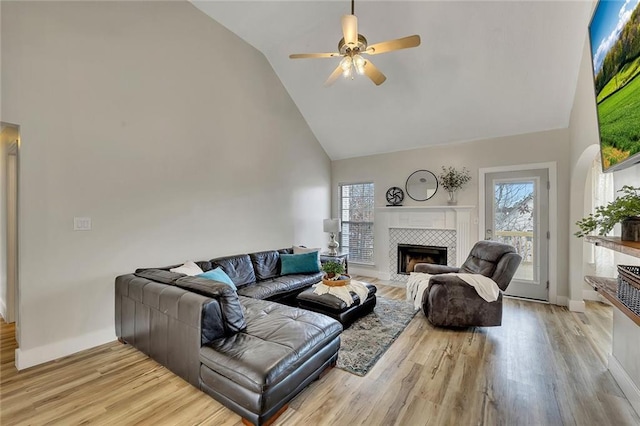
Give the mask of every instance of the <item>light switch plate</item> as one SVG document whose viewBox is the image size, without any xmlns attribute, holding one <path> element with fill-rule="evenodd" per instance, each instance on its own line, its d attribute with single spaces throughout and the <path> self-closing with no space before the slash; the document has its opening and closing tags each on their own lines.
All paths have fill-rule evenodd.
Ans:
<svg viewBox="0 0 640 426">
<path fill-rule="evenodd" d="M 74 231 L 87 231 L 92 229 L 91 221 L 91 217 L 74 217 L 73 228 Z"/>
</svg>

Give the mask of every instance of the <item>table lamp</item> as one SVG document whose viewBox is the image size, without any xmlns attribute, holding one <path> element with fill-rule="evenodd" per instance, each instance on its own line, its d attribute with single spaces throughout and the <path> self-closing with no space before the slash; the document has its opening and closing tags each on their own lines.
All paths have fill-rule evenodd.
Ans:
<svg viewBox="0 0 640 426">
<path fill-rule="evenodd" d="M 324 219 L 323 224 L 324 232 L 330 233 L 330 241 L 328 245 L 329 250 L 328 254 L 334 256 L 338 255 L 338 251 L 339 243 L 335 239 L 335 234 L 340 232 L 340 219 Z"/>
</svg>

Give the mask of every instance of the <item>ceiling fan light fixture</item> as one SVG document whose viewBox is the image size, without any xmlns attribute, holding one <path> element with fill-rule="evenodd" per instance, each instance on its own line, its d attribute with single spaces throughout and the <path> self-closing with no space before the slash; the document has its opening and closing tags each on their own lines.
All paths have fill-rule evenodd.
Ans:
<svg viewBox="0 0 640 426">
<path fill-rule="evenodd" d="M 348 56 L 345 56 L 341 61 L 339 65 L 342 70 L 343 75 L 346 79 L 352 77 L 352 69 L 353 61 L 352 57 Z"/>
<path fill-rule="evenodd" d="M 352 62 L 353 62 L 354 67 L 356 70 L 357 74 L 362 75 L 364 74 L 364 67 L 366 62 L 362 56 L 360 55 L 354 55 Z"/>
<path fill-rule="evenodd" d="M 341 74 L 346 78 L 354 79 L 354 74 L 367 76 L 377 87 L 386 80 L 386 76 L 369 61 L 364 59 L 361 54 L 372 55 L 420 46 L 420 35 L 415 35 L 377 43 L 369 46 L 365 37 L 358 33 L 358 20 L 355 15 L 354 6 L 355 0 L 351 0 L 351 14 L 342 16 L 341 20 L 343 37 L 338 43 L 338 52 L 330 53 L 317 53 L 295 54 L 288 55 L 291 59 L 306 58 L 326 58 L 340 56 L 344 57 L 325 82 L 325 86 L 332 85 Z"/>
</svg>

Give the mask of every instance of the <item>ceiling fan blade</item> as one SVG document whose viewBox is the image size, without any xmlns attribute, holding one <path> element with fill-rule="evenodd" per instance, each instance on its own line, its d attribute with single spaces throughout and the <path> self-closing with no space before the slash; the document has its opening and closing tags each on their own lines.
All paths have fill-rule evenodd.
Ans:
<svg viewBox="0 0 640 426">
<path fill-rule="evenodd" d="M 386 41 L 371 45 L 365 50 L 365 53 L 373 55 L 407 48 L 411 48 L 419 46 L 421 41 L 419 35 L 413 35 L 407 37 Z"/>
<path fill-rule="evenodd" d="M 358 40 L 357 17 L 353 14 L 351 15 L 343 15 L 341 21 L 344 39 L 346 45 L 352 47 L 358 45 Z"/>
<path fill-rule="evenodd" d="M 324 86 L 327 87 L 333 84 L 338 78 L 342 73 L 343 71 L 340 65 L 338 65 L 338 66 L 324 83 Z"/>
<path fill-rule="evenodd" d="M 336 52 L 337 53 L 313 53 L 293 54 L 289 55 L 290 60 L 291 59 L 310 58 L 322 58 L 337 57 L 342 56 L 341 54 Z"/>
<path fill-rule="evenodd" d="M 365 61 L 364 70 L 364 74 L 372 80 L 378 86 L 382 84 L 386 80 L 386 76 L 382 73 L 369 61 Z"/>
</svg>

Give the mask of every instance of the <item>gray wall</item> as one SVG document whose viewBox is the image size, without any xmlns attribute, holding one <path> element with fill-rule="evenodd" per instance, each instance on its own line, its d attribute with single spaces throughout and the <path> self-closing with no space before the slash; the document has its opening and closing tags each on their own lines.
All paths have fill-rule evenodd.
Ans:
<svg viewBox="0 0 640 426">
<path fill-rule="evenodd" d="M 569 153 L 569 133 L 567 129 L 563 129 L 470 142 L 462 144 L 433 147 L 336 161 L 332 162 L 332 181 L 334 205 L 338 203 L 338 185 L 342 183 L 371 181 L 375 182 L 376 206 L 386 206 L 385 194 L 388 188 L 394 186 L 404 187 L 407 178 L 414 170 L 427 169 L 439 175 L 442 166 L 453 166 L 459 169 L 465 167 L 470 170 L 472 181 L 458 195 L 458 204 L 477 206 L 471 213 L 472 223 L 476 223 L 478 216 L 478 172 L 482 168 L 548 162 L 556 162 L 558 179 L 558 210 L 550 214 L 559 223 L 558 250 L 557 295 L 564 296 L 568 295 L 567 280 L 568 237 L 565 225 L 568 221 Z M 446 205 L 447 193 L 440 188 L 433 198 L 425 202 L 416 202 L 405 196 L 404 206 L 427 206 Z M 376 266 L 373 270 L 379 270 L 388 260 L 388 254 L 375 249 Z M 479 240 L 477 223 L 471 227 L 471 241 Z"/>
<path fill-rule="evenodd" d="M 263 55 L 187 2 L 2 2 L 2 120 L 21 125 L 20 214 L 20 346 L 17 363 L 22 368 L 114 339 L 114 277 L 143 266 L 154 266 L 298 244 L 323 246 L 322 220 L 330 214 L 330 161 Z M 86 232 L 72 231 L 73 216 L 91 216 L 94 230 Z"/>
</svg>

